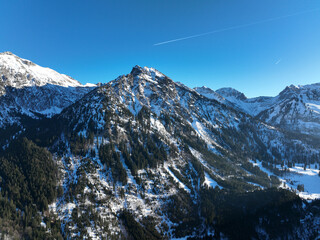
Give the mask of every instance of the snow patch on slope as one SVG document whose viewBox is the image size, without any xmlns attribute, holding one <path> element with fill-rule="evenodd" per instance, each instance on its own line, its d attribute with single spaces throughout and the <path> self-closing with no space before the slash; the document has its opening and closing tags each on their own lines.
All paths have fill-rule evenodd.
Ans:
<svg viewBox="0 0 320 240">
<path fill-rule="evenodd" d="M 207 172 L 205 172 L 205 179 L 203 183 L 203 185 L 205 185 L 209 187 L 215 188 L 216 186 L 220 188 L 221 188 L 216 181 L 213 180 Z"/>
</svg>

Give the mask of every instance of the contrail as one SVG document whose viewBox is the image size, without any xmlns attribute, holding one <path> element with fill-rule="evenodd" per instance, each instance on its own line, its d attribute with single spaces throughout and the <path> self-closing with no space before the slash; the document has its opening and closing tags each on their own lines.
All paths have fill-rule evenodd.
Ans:
<svg viewBox="0 0 320 240">
<path fill-rule="evenodd" d="M 279 64 L 282 60 L 283 59 L 280 59 L 276 61 L 275 64 L 275 65 Z"/>
<path fill-rule="evenodd" d="M 282 16 L 266 19 L 259 21 L 251 23 L 224 28 L 208 32 L 198 34 L 180 38 L 170 40 L 162 42 L 156 43 L 153 45 L 156 46 L 162 45 L 170 43 L 199 37 L 211 34 L 218 33 L 226 31 L 248 27 L 250 26 L 268 22 L 275 21 L 277 20 L 295 16 L 304 14 L 312 12 L 319 11 L 320 9 L 320 8 L 317 9 L 309 10 L 295 13 L 293 14 Z"/>
</svg>

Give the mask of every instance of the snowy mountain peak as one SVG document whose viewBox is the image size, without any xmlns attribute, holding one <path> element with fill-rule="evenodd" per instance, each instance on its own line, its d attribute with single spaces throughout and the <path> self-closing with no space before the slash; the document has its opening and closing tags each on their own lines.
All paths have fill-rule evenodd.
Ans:
<svg viewBox="0 0 320 240">
<path fill-rule="evenodd" d="M 225 98 L 228 98 L 233 97 L 239 100 L 246 100 L 247 98 L 244 94 L 240 92 L 235 89 L 231 88 L 221 88 L 217 90 L 216 91 L 216 92 Z"/>
<path fill-rule="evenodd" d="M 49 68 L 42 67 L 28 60 L 19 57 L 10 52 L 4 52 L 0 54 L 0 85 L 4 87 L 10 87 L 19 88 L 37 86 L 43 86 L 48 84 L 66 87 L 83 87 L 84 85 L 72 78 L 68 76 L 57 72 Z"/>
<path fill-rule="evenodd" d="M 89 84 L 83 85 L 69 76 L 57 72 L 49 68 L 42 67 L 28 60 L 19 57 L 10 52 L 0 53 L 0 127 L 5 128 L 14 124 L 22 125 L 23 120 L 22 115 L 37 119 L 42 118 L 42 116 L 51 117 L 55 114 L 60 113 L 66 107 L 75 102 L 97 86 L 94 84 Z"/>
<path fill-rule="evenodd" d="M 142 79 L 154 81 L 158 82 L 157 81 L 160 79 L 164 78 L 166 76 L 154 68 L 144 67 L 143 68 L 137 65 L 132 69 L 132 70 L 130 74 L 137 78 Z"/>
<path fill-rule="evenodd" d="M 210 99 L 213 99 L 223 103 L 225 103 L 225 98 L 213 90 L 205 86 L 201 86 L 203 87 L 197 87 L 193 89 L 198 92 L 200 94 Z"/>
<path fill-rule="evenodd" d="M 130 74 L 134 75 L 138 75 L 143 72 L 143 68 L 138 65 L 137 65 L 133 67 L 130 73 Z"/>
<path fill-rule="evenodd" d="M 281 91 L 279 95 L 283 98 L 286 98 L 294 96 L 298 94 L 304 94 L 309 95 L 313 93 L 318 92 L 320 88 L 320 83 L 313 83 L 315 84 L 302 85 L 298 85 L 298 86 L 291 84 L 291 85 L 286 87 L 283 91 Z"/>
<path fill-rule="evenodd" d="M 205 86 L 201 86 L 203 87 L 196 87 L 193 89 L 199 92 L 208 93 L 215 93 L 216 95 L 216 92 L 210 88 Z"/>
<path fill-rule="evenodd" d="M 301 85 L 300 87 L 299 85 L 299 87 L 292 84 L 293 85 L 287 86 L 283 91 L 282 90 L 279 94 L 280 99 L 286 99 L 291 98 L 297 95 L 300 90 Z"/>
<path fill-rule="evenodd" d="M 299 89 L 301 85 L 299 86 L 297 86 L 293 84 L 292 84 L 288 87 L 291 89 Z"/>
<path fill-rule="evenodd" d="M 15 55 L 13 53 L 9 51 L 4 51 L 6 52 L 0 52 L 0 55 Z"/>
</svg>

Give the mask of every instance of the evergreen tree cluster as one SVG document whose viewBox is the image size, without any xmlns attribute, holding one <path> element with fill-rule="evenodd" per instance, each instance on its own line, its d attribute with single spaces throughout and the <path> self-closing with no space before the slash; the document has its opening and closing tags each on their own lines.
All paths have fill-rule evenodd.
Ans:
<svg viewBox="0 0 320 240">
<path fill-rule="evenodd" d="M 111 144 L 105 144 L 100 146 L 99 151 L 99 156 L 101 163 L 105 165 L 105 169 L 111 169 L 113 179 L 116 183 L 118 181 L 125 185 L 127 184 L 127 175 L 126 171 L 123 166 L 120 158 L 121 156 L 119 152 L 117 152 L 114 145 L 110 143 Z"/>
<path fill-rule="evenodd" d="M 57 167 L 52 158 L 51 154 L 45 149 L 37 146 L 32 142 L 25 138 L 12 143 L 5 153 L 1 154 L 0 159 L 0 185 L 1 189 L 0 194 L 0 229 L 8 229 L 7 233 L 12 235 L 12 231 L 6 225 L 11 225 L 13 229 L 18 229 L 20 237 L 34 239 L 42 239 L 52 237 L 61 238 L 60 229 L 60 223 L 55 216 L 48 212 L 48 204 L 54 201 L 57 195 Z M 41 218 L 38 211 L 47 212 L 46 225 L 51 229 L 51 233 L 46 233 L 45 228 L 40 226 Z"/>
<path fill-rule="evenodd" d="M 120 217 L 122 220 L 126 229 L 128 236 L 126 237 L 127 239 L 140 240 L 153 240 L 162 239 L 161 235 L 159 233 L 154 227 L 152 219 L 144 219 L 143 224 L 142 226 L 140 222 L 139 224 L 128 210 L 125 210 L 121 212 Z"/>
<path fill-rule="evenodd" d="M 260 228 L 264 229 L 271 239 L 280 237 L 295 236 L 295 231 L 300 225 L 300 220 L 304 213 L 302 206 L 302 200 L 295 194 L 287 190 L 272 188 L 250 192 L 228 192 L 217 188 L 213 189 L 204 189 L 200 192 L 201 200 L 201 214 L 205 219 L 205 223 L 208 228 L 214 229 L 218 236 L 221 232 L 231 239 L 259 239 L 260 237 L 256 229 Z"/>
</svg>

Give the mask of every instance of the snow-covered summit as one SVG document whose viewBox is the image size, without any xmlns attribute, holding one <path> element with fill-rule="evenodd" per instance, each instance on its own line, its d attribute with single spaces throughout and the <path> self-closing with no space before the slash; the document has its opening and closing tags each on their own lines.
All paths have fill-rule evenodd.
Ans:
<svg viewBox="0 0 320 240">
<path fill-rule="evenodd" d="M 221 88 L 215 91 L 217 92 L 217 93 L 226 98 L 235 98 L 239 100 L 246 100 L 247 98 L 243 93 L 238 91 L 239 90 L 237 90 L 229 87 L 227 88 Z"/>
<path fill-rule="evenodd" d="M 160 79 L 164 78 L 166 76 L 154 68 L 144 67 L 140 67 L 139 65 L 135 65 L 137 66 L 134 66 L 131 72 L 129 73 L 133 76 L 138 79 L 141 79 L 146 80 L 152 82 L 156 82 Z"/>
<path fill-rule="evenodd" d="M 225 103 L 225 98 L 213 90 L 205 86 L 201 86 L 203 87 L 197 87 L 193 89 L 198 92 L 200 94 L 210 99 L 213 99 L 223 103 Z"/>
<path fill-rule="evenodd" d="M 218 101 L 243 112 L 245 112 L 271 125 L 279 127 L 291 131 L 314 135 L 318 135 L 320 131 L 320 83 L 314 83 L 316 84 L 302 85 L 292 85 L 288 86 L 275 97 L 264 97 L 248 98 L 242 93 L 232 88 L 222 88 L 215 91 L 207 87 L 195 88 L 197 92 L 204 96 Z"/>
<path fill-rule="evenodd" d="M 10 52 L 4 52 L 0 54 L 0 127 L 4 129 L 8 126 L 16 124 L 20 125 L 25 116 L 37 119 L 43 116 L 51 117 L 55 114 L 59 113 L 66 107 L 72 104 L 97 86 L 94 84 L 88 84 L 84 85 L 67 75 L 61 74 L 49 68 L 42 67 L 28 60 L 19 57 Z"/>
<path fill-rule="evenodd" d="M 0 85 L 3 87 L 10 87 L 19 88 L 37 86 L 43 86 L 48 84 L 60 86 L 65 87 L 85 87 L 81 83 L 74 79 L 64 74 L 61 74 L 49 68 L 42 67 L 28 60 L 19 57 L 10 52 L 4 52 L 0 54 Z M 90 86 L 93 87 L 92 83 Z"/>
</svg>

